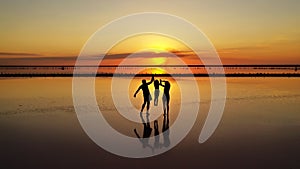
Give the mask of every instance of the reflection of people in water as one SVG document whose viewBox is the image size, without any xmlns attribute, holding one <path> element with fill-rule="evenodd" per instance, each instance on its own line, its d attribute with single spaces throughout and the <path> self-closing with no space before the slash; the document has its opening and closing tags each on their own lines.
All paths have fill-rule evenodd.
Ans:
<svg viewBox="0 0 300 169">
<path fill-rule="evenodd" d="M 149 85 L 154 81 L 154 76 L 153 74 L 150 82 L 146 82 L 145 78 L 144 80 L 143 78 L 142 83 L 137 90 L 134 95 L 135 98 L 136 96 L 136 95 L 140 90 L 141 88 L 143 92 L 144 101 L 142 105 L 141 112 L 143 112 L 143 110 L 146 104 L 147 104 L 147 113 L 148 113 L 150 106 L 150 102 L 152 98 L 151 97 L 148 86 Z"/>
<path fill-rule="evenodd" d="M 154 133 L 155 139 L 154 144 L 154 148 L 158 149 L 160 146 L 159 140 L 160 138 L 158 126 L 158 122 L 156 119 L 154 122 Z"/>
<path fill-rule="evenodd" d="M 137 139 L 138 137 L 143 146 L 143 148 L 150 147 L 152 150 L 152 146 L 150 145 L 149 144 L 149 137 L 151 136 L 152 130 L 151 126 L 150 125 L 149 118 L 148 114 L 146 118 L 147 122 L 146 123 L 141 113 L 140 115 L 141 119 L 144 126 L 143 134 L 143 138 L 141 138 L 139 134 L 138 134 L 136 129 L 134 129 L 135 135 L 136 133 Z"/>
<path fill-rule="evenodd" d="M 162 145 L 166 147 L 168 147 L 170 144 L 169 133 L 170 135 L 169 124 L 169 115 L 164 115 L 163 121 L 163 125 L 162 130 L 164 141 Z"/>
<path fill-rule="evenodd" d="M 160 79 L 160 85 L 164 87 L 164 91 L 162 101 L 163 99 L 163 104 L 164 114 L 169 114 L 169 109 L 170 95 L 169 93 L 171 85 L 170 85 L 169 81 L 164 81 Z M 164 82 L 165 84 L 163 85 L 162 83 Z"/>
<path fill-rule="evenodd" d="M 160 81 L 156 80 L 154 82 L 154 89 L 155 87 L 154 94 L 154 106 L 158 106 L 158 103 L 159 91 L 160 93 L 159 88 L 159 82 Z"/>
<path fill-rule="evenodd" d="M 152 132 L 152 129 L 150 125 L 149 119 L 149 115 L 146 116 L 146 123 L 142 115 L 141 113 L 140 115 L 143 125 L 143 137 L 140 136 L 136 129 L 134 129 L 134 132 L 136 136 L 142 144 L 143 149 L 144 148 L 148 147 L 154 152 L 155 149 L 158 149 L 164 147 L 169 147 L 170 145 L 170 141 L 169 134 L 170 136 L 169 121 L 169 117 L 168 115 L 164 115 L 163 118 L 162 133 L 163 137 L 163 142 L 160 142 L 160 136 L 159 129 L 158 120 L 155 120 L 154 123 L 154 141 L 153 146 L 149 144 L 149 140 Z"/>
<path fill-rule="evenodd" d="M 163 118 L 162 132 L 163 136 L 163 142 L 161 143 L 159 142 L 160 138 L 158 127 L 158 122 L 156 119 L 154 122 L 154 133 L 155 139 L 153 148 L 154 147 L 156 149 L 164 147 L 169 147 L 170 143 L 170 139 L 169 136 L 170 132 L 169 127 L 169 117 L 168 115 L 164 115 Z"/>
</svg>

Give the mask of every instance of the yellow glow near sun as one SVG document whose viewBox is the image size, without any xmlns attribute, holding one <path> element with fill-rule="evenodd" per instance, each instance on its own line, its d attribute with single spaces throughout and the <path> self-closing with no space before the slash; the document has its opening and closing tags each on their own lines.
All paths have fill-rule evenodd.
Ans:
<svg viewBox="0 0 300 169">
<path fill-rule="evenodd" d="M 163 74 L 167 73 L 164 69 L 160 68 L 148 68 L 144 70 L 139 73 L 152 74 Z"/>
<path fill-rule="evenodd" d="M 152 73 L 155 74 L 163 74 L 167 72 L 163 69 L 159 68 L 156 68 L 152 70 Z"/>
<path fill-rule="evenodd" d="M 157 53 L 171 51 L 176 49 L 172 48 L 170 44 L 164 41 L 156 41 L 149 44 L 149 47 L 150 45 L 149 49 L 152 50 Z"/>
<path fill-rule="evenodd" d="M 148 49 L 146 50 L 152 51 L 158 53 L 163 52 L 178 51 L 182 50 L 183 51 L 189 50 L 185 45 L 175 39 L 170 38 L 162 35 L 152 34 L 145 34 L 143 35 L 139 35 L 128 38 L 120 42 L 112 48 L 109 52 L 110 53 L 132 53 L 138 51 Z"/>
<path fill-rule="evenodd" d="M 150 64 L 157 65 L 161 65 L 165 64 L 166 60 L 166 58 L 162 57 L 154 57 L 156 58 L 151 58 L 150 62 L 152 63 Z"/>
</svg>

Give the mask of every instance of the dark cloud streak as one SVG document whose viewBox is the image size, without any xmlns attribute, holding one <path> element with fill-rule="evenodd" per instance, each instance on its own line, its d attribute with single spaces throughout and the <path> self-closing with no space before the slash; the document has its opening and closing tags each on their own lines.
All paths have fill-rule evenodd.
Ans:
<svg viewBox="0 0 300 169">
<path fill-rule="evenodd" d="M 33 53 L 25 53 L 11 52 L 0 52 L 0 55 L 3 56 L 3 55 L 6 56 L 42 56 L 44 55 Z"/>
</svg>

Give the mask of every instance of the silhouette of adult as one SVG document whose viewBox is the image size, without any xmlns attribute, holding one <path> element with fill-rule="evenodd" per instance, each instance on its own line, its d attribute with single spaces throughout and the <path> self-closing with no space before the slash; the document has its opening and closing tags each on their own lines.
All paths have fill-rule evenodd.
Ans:
<svg viewBox="0 0 300 169">
<path fill-rule="evenodd" d="M 164 114 L 169 114 L 169 109 L 170 95 L 169 93 L 171 86 L 169 82 L 170 81 L 165 81 L 160 79 L 160 85 L 164 87 L 164 92 L 162 100 L 163 100 L 163 104 Z M 162 83 L 164 82 L 165 84 L 163 85 Z"/>
<path fill-rule="evenodd" d="M 136 95 L 142 88 L 143 93 L 144 101 L 142 105 L 141 112 L 142 113 L 146 104 L 147 104 L 147 113 L 148 113 L 150 106 L 150 102 L 152 98 L 151 97 L 148 86 L 149 85 L 154 81 L 154 76 L 153 74 L 150 82 L 146 82 L 145 78 L 144 80 L 143 78 L 142 83 L 137 90 L 134 95 L 135 98 L 136 96 Z"/>
</svg>

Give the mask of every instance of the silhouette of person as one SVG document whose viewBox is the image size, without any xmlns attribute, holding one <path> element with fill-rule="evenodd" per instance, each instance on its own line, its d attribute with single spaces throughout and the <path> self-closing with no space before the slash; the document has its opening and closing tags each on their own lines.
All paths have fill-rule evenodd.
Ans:
<svg viewBox="0 0 300 169">
<path fill-rule="evenodd" d="M 148 85 L 150 85 L 154 80 L 154 76 L 153 74 L 150 82 L 146 82 L 145 78 L 144 80 L 143 78 L 142 83 L 137 90 L 134 95 L 135 98 L 136 96 L 136 95 L 142 88 L 143 93 L 144 101 L 142 105 L 141 112 L 142 113 L 146 104 L 147 104 L 147 113 L 148 113 L 150 106 L 150 101 L 152 100 L 149 90 Z"/>
<path fill-rule="evenodd" d="M 154 106 L 158 106 L 158 100 L 160 91 L 159 90 L 159 82 L 160 81 L 156 80 L 154 82 L 154 89 L 155 87 L 154 94 Z"/>
<path fill-rule="evenodd" d="M 150 147 L 152 150 L 153 148 L 149 143 L 149 137 L 151 136 L 152 130 L 151 125 L 150 127 L 149 117 L 147 114 L 146 118 L 147 122 L 146 123 L 141 113 L 140 115 L 144 128 L 143 131 L 143 138 L 141 138 L 136 129 L 134 129 L 134 133 L 135 133 L 137 137 L 140 141 L 142 144 L 143 148 Z"/>
<path fill-rule="evenodd" d="M 171 85 L 170 85 L 169 81 L 164 81 L 160 79 L 160 85 L 164 87 L 164 91 L 162 99 L 163 100 L 163 104 L 164 114 L 169 114 L 169 109 L 170 95 L 169 93 Z M 163 86 L 162 82 L 166 83 Z"/>
</svg>

